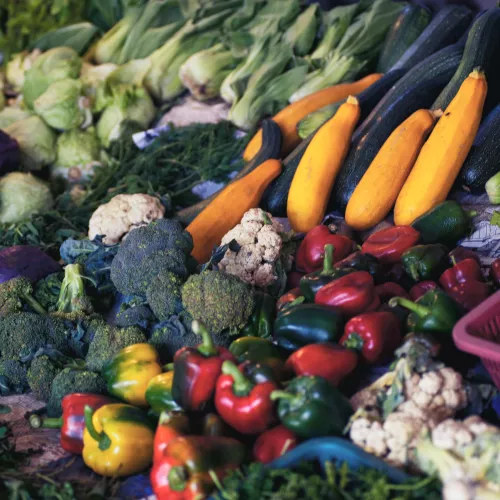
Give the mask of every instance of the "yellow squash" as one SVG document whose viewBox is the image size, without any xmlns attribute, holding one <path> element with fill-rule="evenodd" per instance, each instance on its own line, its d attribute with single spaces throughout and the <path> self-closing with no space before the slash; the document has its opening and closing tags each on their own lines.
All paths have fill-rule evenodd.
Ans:
<svg viewBox="0 0 500 500">
<path fill-rule="evenodd" d="M 392 132 L 372 162 L 353 193 L 346 208 L 345 218 L 347 223 L 356 230 L 366 230 L 381 222 L 392 209 L 400 191 L 409 174 L 428 135 L 434 125 L 436 119 L 441 113 L 422 109 L 415 112 Z"/>
<path fill-rule="evenodd" d="M 287 214 L 292 227 L 296 232 L 306 232 L 321 223 L 324 217 L 328 201 L 337 175 L 348 151 L 352 135 L 360 116 L 360 109 L 358 100 L 354 97 L 350 96 L 333 117 L 320 128 L 307 148 L 300 162 L 293 178 L 288 197 L 287 206 Z"/>
<path fill-rule="evenodd" d="M 416 162 L 397 199 L 394 211 L 394 217 L 396 225 L 409 225 L 417 218 L 445 200 L 469 152 L 474 140 L 481 120 L 483 108 L 487 92 L 487 83 L 483 72 L 475 69 L 465 80 L 454 98 L 440 119 L 421 151 Z"/>
</svg>

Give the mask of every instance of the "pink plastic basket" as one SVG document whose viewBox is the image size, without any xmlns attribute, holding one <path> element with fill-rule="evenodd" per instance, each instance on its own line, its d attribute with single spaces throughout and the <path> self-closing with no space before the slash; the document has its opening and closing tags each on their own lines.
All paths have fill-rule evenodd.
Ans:
<svg viewBox="0 0 500 500">
<path fill-rule="evenodd" d="M 471 311 L 457 323 L 453 331 L 453 338 L 456 346 L 461 350 L 480 357 L 491 376 L 496 386 L 500 389 L 500 291 L 498 291 L 479 306 Z"/>
</svg>

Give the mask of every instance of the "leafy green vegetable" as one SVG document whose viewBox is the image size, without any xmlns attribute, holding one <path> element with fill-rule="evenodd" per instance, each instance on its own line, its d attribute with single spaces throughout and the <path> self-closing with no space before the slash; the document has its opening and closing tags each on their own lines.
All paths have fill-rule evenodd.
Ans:
<svg viewBox="0 0 500 500">
<path fill-rule="evenodd" d="M 491 219 L 490 220 L 490 224 L 493 225 L 500 227 L 500 211 L 495 211 L 492 215 Z"/>
</svg>

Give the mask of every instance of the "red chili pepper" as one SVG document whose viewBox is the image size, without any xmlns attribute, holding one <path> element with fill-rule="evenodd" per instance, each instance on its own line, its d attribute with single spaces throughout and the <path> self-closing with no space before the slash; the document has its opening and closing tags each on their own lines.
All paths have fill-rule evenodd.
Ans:
<svg viewBox="0 0 500 500">
<path fill-rule="evenodd" d="M 30 417 L 29 422 L 32 428 L 61 428 L 60 439 L 61 447 L 66 451 L 73 454 L 82 454 L 83 446 L 83 436 L 85 425 L 84 408 L 89 405 L 94 411 L 105 405 L 109 404 L 116 403 L 116 400 L 106 396 L 87 393 L 74 393 L 66 396 L 62 400 L 62 416 L 58 418 L 42 418 L 35 414 Z"/>
<path fill-rule="evenodd" d="M 481 264 L 479 256 L 475 251 L 460 246 L 452 250 L 448 255 L 449 261 L 452 266 L 466 259 L 470 259 L 471 258 L 475 260 L 479 265 Z"/>
<path fill-rule="evenodd" d="M 421 234 L 410 226 L 395 226 L 376 232 L 369 236 L 362 246 L 362 252 L 375 256 L 382 264 L 392 264 L 400 261 L 402 254 L 417 243 Z"/>
<path fill-rule="evenodd" d="M 176 352 L 174 359 L 174 373 L 172 393 L 174 399 L 185 411 L 201 411 L 212 398 L 214 393 L 217 380 L 221 372 L 221 368 L 224 361 L 235 361 L 234 357 L 228 349 L 216 346 L 207 329 L 197 321 L 193 321 L 192 329 L 194 333 L 201 335 L 204 342 L 196 347 L 185 347 Z"/>
<path fill-rule="evenodd" d="M 253 456 L 256 461 L 266 464 L 280 457 L 297 446 L 298 440 L 297 436 L 289 430 L 284 425 L 279 425 L 262 433 L 257 439 L 253 448 Z"/>
<path fill-rule="evenodd" d="M 306 274 L 299 271 L 292 271 L 288 273 L 287 277 L 287 281 L 286 290 L 290 291 L 294 289 L 299 287 L 300 282 L 301 278 Z"/>
<path fill-rule="evenodd" d="M 336 386 L 355 369 L 358 364 L 358 356 L 356 352 L 345 348 L 337 344 L 326 344 L 310 344 L 303 347 L 291 354 L 287 361 L 285 366 L 293 371 L 296 376 L 319 376 L 329 381 L 332 385 Z"/>
<path fill-rule="evenodd" d="M 500 258 L 494 261 L 491 265 L 491 276 L 493 281 L 497 287 L 500 287 Z"/>
<path fill-rule="evenodd" d="M 154 439 L 153 458 L 153 462 L 160 460 L 164 456 L 164 452 L 167 446 L 173 439 L 189 433 L 190 423 L 187 415 L 179 412 L 163 412 L 160 416 Z"/>
<path fill-rule="evenodd" d="M 218 412 L 225 422 L 242 434 L 258 434 L 269 428 L 275 420 L 275 405 L 269 395 L 279 387 L 272 380 L 265 380 L 259 383 L 246 377 L 235 364 L 229 361 L 225 361 L 222 366 L 222 373 L 217 382 L 215 397 L 215 405 Z"/>
<path fill-rule="evenodd" d="M 330 307 L 347 317 L 352 317 L 362 313 L 375 310 L 380 304 L 380 300 L 375 291 L 374 280 L 368 272 L 364 271 L 358 271 L 340 278 L 322 287 L 317 293 L 315 297 L 315 303 L 325 305 Z"/>
<path fill-rule="evenodd" d="M 344 329 L 344 334 L 338 343 L 349 349 L 354 349 L 360 352 L 361 357 L 367 364 L 382 364 L 390 360 L 396 348 L 400 346 L 402 341 L 402 337 L 400 331 L 400 322 L 396 315 L 389 312 L 372 312 L 357 316 L 348 321 Z"/>
<path fill-rule="evenodd" d="M 415 284 L 411 289 L 409 293 L 412 301 L 415 301 L 426 293 L 430 290 L 438 289 L 440 288 L 436 282 L 429 280 Z"/>
<path fill-rule="evenodd" d="M 388 302 L 392 297 L 400 296 L 405 298 L 409 298 L 409 296 L 405 289 L 398 284 L 393 282 L 387 282 L 389 283 L 384 283 L 375 287 L 375 291 L 379 298 L 382 303 Z"/>
<path fill-rule="evenodd" d="M 334 247 L 334 263 L 344 258 L 352 252 L 354 248 L 354 244 L 352 240 L 344 236 L 332 233 L 327 226 L 321 225 L 312 229 L 308 232 L 298 248 L 296 256 L 296 265 L 298 270 L 308 273 L 321 269 L 323 265 L 324 251 L 324 246 L 331 243 Z"/>
<path fill-rule="evenodd" d="M 276 304 L 276 308 L 278 312 L 279 311 L 285 307 L 287 305 L 293 302 L 297 299 L 302 296 L 302 292 L 301 292 L 300 288 L 294 288 L 289 291 L 283 295 L 279 298 Z"/>
</svg>

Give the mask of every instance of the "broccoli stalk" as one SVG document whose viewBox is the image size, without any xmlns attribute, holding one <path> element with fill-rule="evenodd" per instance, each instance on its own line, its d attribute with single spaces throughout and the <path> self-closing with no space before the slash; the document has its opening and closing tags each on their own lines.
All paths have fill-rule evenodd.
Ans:
<svg viewBox="0 0 500 500">
<path fill-rule="evenodd" d="M 65 267 L 65 275 L 62 283 L 58 301 L 57 304 L 57 310 L 64 313 L 81 312 L 90 312 L 92 309 L 89 299 L 86 294 L 83 280 L 87 278 L 83 274 L 83 267 L 79 264 L 70 264 Z"/>
<path fill-rule="evenodd" d="M 0 316 L 3 317 L 11 313 L 22 312 L 24 305 L 28 305 L 32 310 L 39 314 L 44 315 L 48 313 L 46 311 L 41 305 L 33 296 L 33 287 L 30 281 L 24 277 L 17 277 L 1 284 L 0 285 Z"/>
</svg>

